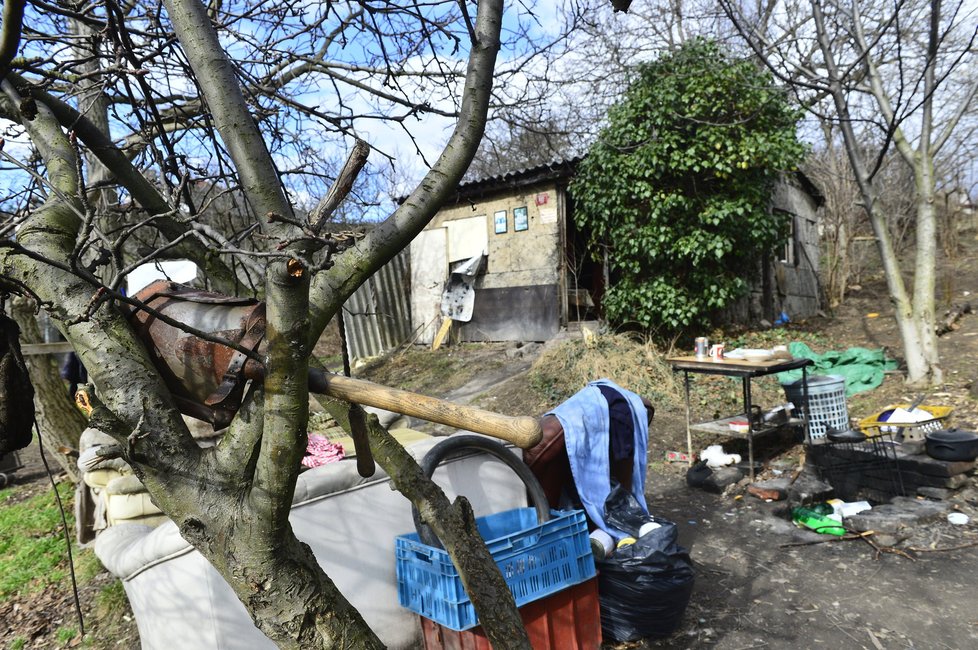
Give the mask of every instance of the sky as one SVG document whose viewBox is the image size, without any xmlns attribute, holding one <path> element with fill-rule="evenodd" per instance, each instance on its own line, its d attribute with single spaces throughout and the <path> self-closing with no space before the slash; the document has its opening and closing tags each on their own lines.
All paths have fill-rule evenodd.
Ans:
<svg viewBox="0 0 978 650">
<path fill-rule="evenodd" d="M 396 167 L 395 184 L 389 194 L 382 191 L 378 199 L 387 200 L 374 216 L 382 216 L 393 207 L 389 197 L 406 195 L 427 170 L 427 165 L 436 159 L 455 125 L 454 119 L 428 113 L 420 118 L 409 117 L 402 122 L 375 120 L 361 120 L 356 124 L 357 134 L 378 149 L 370 156 L 370 164 L 376 169 L 386 165 L 385 154 L 393 157 Z M 503 28 L 512 33 L 522 24 L 532 36 L 554 35 L 561 24 L 556 18 L 563 3 L 571 0 L 541 0 L 533 5 L 533 16 L 528 15 L 520 2 L 509 2 Z M 646 36 L 645 49 L 639 53 L 630 39 L 640 37 L 644 29 L 649 27 L 657 3 L 635 0 L 630 14 L 613 14 L 609 2 L 601 3 L 596 11 L 603 11 L 612 17 L 614 29 L 621 35 L 623 56 L 645 56 L 652 51 Z M 0 177 L 0 192 L 4 195 L 25 183 L 25 175 L 4 170 Z M 352 142 L 348 141 L 339 146 L 335 144 L 323 144 L 324 157 L 343 159 Z M 350 112 L 364 110 L 368 104 L 361 95 L 347 93 Z M 449 110 L 454 108 L 451 97 L 456 89 L 446 88 L 435 104 L 439 108 Z M 553 74 L 574 78 L 574 72 L 589 62 L 578 60 L 567 64 L 570 68 L 554 70 Z M 4 150 L 15 155 L 22 154 L 25 145 L 7 135 Z M 510 50 L 499 53 L 497 69 L 505 69 L 513 60 L 514 52 Z M 464 43 L 454 56 L 453 66 L 464 67 L 466 52 Z M 314 203 L 318 197 L 310 195 L 303 190 L 297 190 L 294 194 L 305 203 Z M 177 78 L 169 81 L 175 92 L 186 91 L 189 87 Z M 410 61 L 414 68 L 419 69 L 426 65 L 425 59 L 419 56 Z M 282 157 L 278 162 L 283 169 L 294 166 L 296 161 Z M 347 46 L 351 55 L 362 52 L 360 45 L 352 43 Z M 309 11 L 322 11 L 323 4 L 308 2 Z M 328 91 L 321 94 L 323 104 L 334 101 Z M 521 89 L 521 75 L 516 75 L 513 88 Z M 316 92 L 310 92 L 305 98 L 317 102 Z M 572 91 L 563 101 L 573 102 Z M 968 0 L 972 4 L 978 0 Z"/>
</svg>

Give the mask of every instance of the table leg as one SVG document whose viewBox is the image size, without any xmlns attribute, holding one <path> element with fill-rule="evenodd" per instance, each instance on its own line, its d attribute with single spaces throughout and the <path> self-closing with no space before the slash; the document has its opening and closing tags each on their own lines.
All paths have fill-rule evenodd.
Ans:
<svg viewBox="0 0 978 650">
<path fill-rule="evenodd" d="M 804 443 L 807 447 L 811 444 L 809 415 L 808 410 L 809 399 L 807 383 L 807 366 L 803 366 L 802 369 L 803 375 L 802 379 L 804 409 L 802 409 L 803 415 L 803 425 Z"/>
<path fill-rule="evenodd" d="M 688 465 L 693 465 L 693 450 L 691 432 L 691 419 L 690 396 L 690 389 L 689 372 L 684 370 L 685 403 L 686 417 L 687 451 L 688 451 Z"/>
<path fill-rule="evenodd" d="M 751 483 L 755 481 L 753 442 L 753 421 L 751 403 L 751 393 L 750 378 L 742 377 L 743 387 L 743 393 L 745 414 L 748 426 L 747 432 L 748 448 L 749 478 Z"/>
</svg>

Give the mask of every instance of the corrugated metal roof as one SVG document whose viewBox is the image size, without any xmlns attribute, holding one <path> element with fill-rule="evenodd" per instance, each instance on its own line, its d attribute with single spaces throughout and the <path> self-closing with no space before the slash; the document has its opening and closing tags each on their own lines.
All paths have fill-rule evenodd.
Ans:
<svg viewBox="0 0 978 650">
<path fill-rule="evenodd" d="M 491 176 L 470 178 L 467 174 L 458 187 L 458 196 L 467 197 L 480 194 L 488 190 L 497 190 L 501 188 L 512 188 L 535 184 L 543 181 L 571 177 L 582 157 L 577 157 L 555 160 L 535 166 L 514 170 Z"/>
</svg>

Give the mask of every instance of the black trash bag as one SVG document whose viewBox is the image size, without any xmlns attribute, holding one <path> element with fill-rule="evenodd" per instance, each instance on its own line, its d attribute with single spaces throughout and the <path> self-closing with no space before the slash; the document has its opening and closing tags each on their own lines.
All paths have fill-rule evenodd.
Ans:
<svg viewBox="0 0 978 650">
<path fill-rule="evenodd" d="M 628 641 L 649 637 L 665 637 L 677 630 L 692 593 L 694 582 L 694 573 L 688 551 L 677 543 L 678 531 L 676 523 L 646 514 L 633 496 L 620 488 L 615 488 L 607 500 L 605 516 L 610 525 L 620 527 L 614 521 L 624 523 L 623 532 L 630 532 L 636 524 L 655 522 L 661 526 L 636 539 L 635 543 L 616 549 L 612 555 L 597 563 L 602 633 L 606 640 Z"/>
<path fill-rule="evenodd" d="M 611 484 L 612 488 L 605 502 L 604 513 L 606 523 L 610 526 L 637 538 L 639 535 L 639 531 L 644 524 L 654 521 L 653 517 L 640 504 L 634 495 L 629 491 L 625 489 L 616 481 L 612 479 Z"/>
<path fill-rule="evenodd" d="M 34 392 L 25 362 L 21 353 L 19 341 L 19 329 L 16 323 L 0 311 L 0 458 L 11 452 L 27 447 L 32 441 L 35 412 L 33 400 Z"/>
<path fill-rule="evenodd" d="M 707 461 L 699 460 L 687 470 L 686 479 L 687 486 L 697 488 L 703 487 L 713 474 L 713 470 L 707 465 Z"/>
</svg>

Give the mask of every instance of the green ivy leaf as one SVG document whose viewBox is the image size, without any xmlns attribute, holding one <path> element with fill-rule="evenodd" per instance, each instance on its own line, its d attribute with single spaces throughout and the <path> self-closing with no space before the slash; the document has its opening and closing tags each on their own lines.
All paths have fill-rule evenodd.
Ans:
<svg viewBox="0 0 978 650">
<path fill-rule="evenodd" d="M 607 317 L 615 323 L 632 323 L 667 333 L 695 324 L 707 326 L 710 313 L 727 305 L 745 293 L 759 258 L 779 244 L 786 230 L 782 215 L 769 211 L 770 190 L 779 170 L 796 168 L 807 150 L 795 135 L 800 111 L 789 103 L 787 94 L 773 83 L 772 77 L 749 60 L 729 57 L 719 44 L 698 38 L 636 69 L 636 80 L 619 103 L 609 111 L 608 124 L 583 161 L 569 190 L 576 203 L 575 216 L 578 226 L 591 233 L 595 243 L 609 244 L 612 281 L 604 300 Z"/>
</svg>

